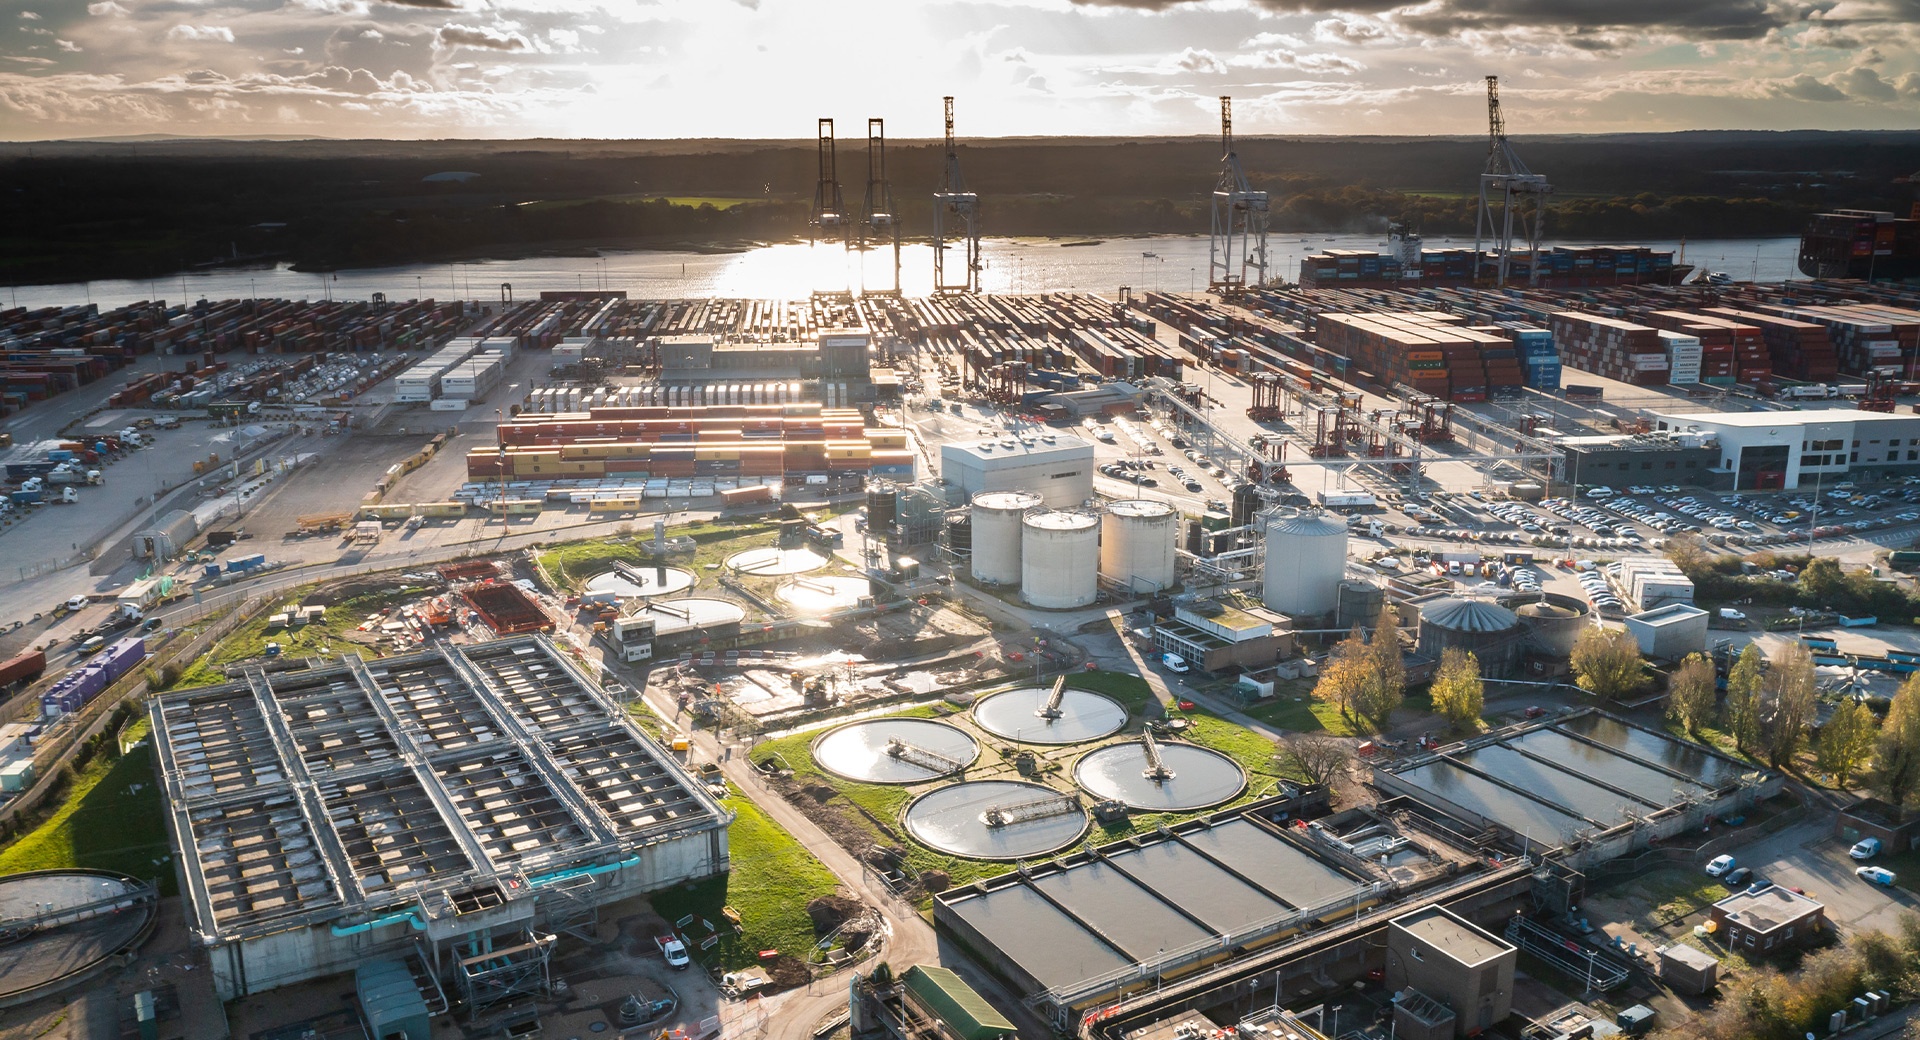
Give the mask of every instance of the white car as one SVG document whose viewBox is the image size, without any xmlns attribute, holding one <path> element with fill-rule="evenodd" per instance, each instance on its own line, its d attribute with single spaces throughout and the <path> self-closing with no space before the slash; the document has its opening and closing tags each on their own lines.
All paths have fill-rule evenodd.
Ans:
<svg viewBox="0 0 1920 1040">
<path fill-rule="evenodd" d="M 1856 875 L 1870 883 L 1885 886 L 1892 886 L 1895 882 L 1896 876 L 1893 872 L 1879 866 L 1866 866 L 1855 869 Z"/>
<path fill-rule="evenodd" d="M 86 607 L 90 601 L 88 597 L 84 595 L 77 595 L 70 598 L 66 603 L 67 610 L 76 611 Z"/>
<path fill-rule="evenodd" d="M 1881 841 L 1877 838 L 1867 838 L 1853 845 L 1849 851 L 1849 856 L 1857 860 L 1866 860 L 1871 858 L 1881 850 Z"/>
<path fill-rule="evenodd" d="M 1705 870 L 1710 877 L 1721 877 L 1734 868 L 1736 859 L 1730 855 L 1722 855 L 1715 858 L 1706 865 Z"/>
</svg>

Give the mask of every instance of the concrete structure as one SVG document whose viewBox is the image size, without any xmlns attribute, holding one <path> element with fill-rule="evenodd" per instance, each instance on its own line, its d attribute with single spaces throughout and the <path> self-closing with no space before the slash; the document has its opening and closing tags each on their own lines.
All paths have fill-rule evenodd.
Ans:
<svg viewBox="0 0 1920 1040">
<path fill-rule="evenodd" d="M 1637 611 L 1645 612 L 1672 603 L 1692 604 L 1694 592 L 1693 582 L 1673 562 L 1663 557 L 1628 558 L 1608 569 L 1608 575 L 1624 595 L 1626 603 Z"/>
<path fill-rule="evenodd" d="M 280 672 L 249 665 L 241 681 L 159 694 L 149 701 L 156 755 L 189 923 L 207 952 L 215 991 L 224 1001 L 420 950 L 434 975 L 478 1001 L 508 972 L 542 966 L 559 934 L 591 928 L 598 906 L 725 872 L 728 813 L 548 639 L 525 636 L 366 661 L 352 655 Z"/>
<path fill-rule="evenodd" d="M 185 510 L 171 510 L 150 527 L 134 536 L 133 553 L 136 557 L 149 559 L 157 563 L 173 559 L 181 554 L 200 528 L 199 519 L 195 513 Z"/>
<path fill-rule="evenodd" d="M 956 1040 L 993 1040 L 1014 1035 L 1016 1030 L 1010 1022 L 953 971 L 936 965 L 914 965 L 901 976 L 902 987 L 908 1001 Z"/>
<path fill-rule="evenodd" d="M 990 439 L 953 442 L 941 445 L 941 475 L 949 484 L 949 494 L 964 502 L 981 491 L 1025 491 L 1040 495 L 1045 505 L 1057 509 L 1078 507 L 1093 498 L 1094 445 L 1077 437 L 1048 432 L 1037 434 L 1002 434 Z"/>
<path fill-rule="evenodd" d="M 1348 530 L 1345 524 L 1320 513 L 1283 509 L 1265 517 L 1265 557 L 1261 600 L 1269 608 L 1291 617 L 1316 616 L 1331 613 L 1337 607 L 1348 548 Z"/>
<path fill-rule="evenodd" d="M 1860 801 L 1836 814 L 1834 832 L 1836 838 L 1850 846 L 1866 838 L 1878 838 L 1887 851 L 1909 850 L 1920 846 L 1920 817 L 1905 812 L 1877 799 L 1869 798 Z"/>
<path fill-rule="evenodd" d="M 1490 602 L 1442 595 L 1431 599 L 1410 601 L 1417 608 L 1418 626 L 1416 634 L 1417 651 L 1422 656 L 1437 660 L 1445 649 L 1457 649 L 1473 653 L 1477 659 L 1483 676 L 1498 678 L 1510 676 L 1517 664 L 1526 634 L 1514 612 Z"/>
<path fill-rule="evenodd" d="M 1655 609 L 1624 618 L 1625 628 L 1635 639 L 1643 655 L 1654 660 L 1677 661 L 1692 653 L 1704 651 L 1707 643 L 1710 615 L 1705 611 L 1684 603 L 1674 603 Z"/>
<path fill-rule="evenodd" d="M 1292 655 L 1294 644 L 1290 619 L 1237 596 L 1208 598 L 1175 604 L 1171 616 L 1156 621 L 1153 631 L 1154 646 L 1163 653 L 1175 653 L 1203 672 L 1218 672 L 1233 668 L 1256 672 L 1271 668 L 1277 659 Z"/>
<path fill-rule="evenodd" d="M 1017 585 L 1021 579 L 1021 554 L 1024 518 L 1027 514 L 1043 505 L 1041 496 L 1025 491 L 991 491 L 975 494 L 972 500 L 970 541 L 971 547 L 970 574 L 978 582 L 1010 586 Z"/>
<path fill-rule="evenodd" d="M 1806 943 L 1819 937 L 1827 925 L 1824 904 L 1782 886 L 1770 885 L 1757 891 L 1751 889 L 1735 893 L 1713 904 L 1709 911 L 1709 917 L 1728 946 L 1751 958 L 1764 956 L 1779 948 Z"/>
<path fill-rule="evenodd" d="M 1420 909 L 1389 921 L 1387 932 L 1386 986 L 1398 992 L 1413 988 L 1452 1011 L 1453 1036 L 1476 1035 L 1505 1020 L 1511 1011 L 1514 974 L 1518 951 L 1514 946 L 1440 906 Z"/>
<path fill-rule="evenodd" d="M 1718 984 L 1719 959 L 1702 950 L 1682 944 L 1674 944 L 1657 950 L 1661 980 L 1675 991 L 1697 996 L 1707 993 Z"/>
<path fill-rule="evenodd" d="M 1172 587 L 1176 580 L 1176 543 L 1178 531 L 1178 514 L 1170 504 L 1156 500 L 1135 499 L 1112 502 L 1102 516 L 1098 571 L 1102 576 L 1136 594 L 1156 594 Z"/>
<path fill-rule="evenodd" d="M 1519 605 L 1513 610 L 1527 635 L 1527 642 L 1535 652 L 1558 658 L 1569 658 L 1579 635 L 1591 624 L 1591 611 L 1586 603 L 1573 597 L 1554 594 L 1544 594 L 1534 602 Z"/>
<path fill-rule="evenodd" d="M 1920 472 L 1920 415 L 1843 408 L 1786 412 L 1652 413 L 1657 430 L 1709 434 L 1718 444 L 1720 457 L 1711 474 L 1717 486 L 1741 490 L 1757 488 L 1811 489 L 1818 479 L 1831 483 L 1851 475 L 1867 479 L 1900 477 Z"/>
<path fill-rule="evenodd" d="M 1711 485 L 1714 481 L 1714 472 L 1721 457 L 1714 437 L 1704 433 L 1654 433 L 1650 434 L 1573 436 L 1554 437 L 1551 442 L 1565 449 L 1567 478 L 1580 484 L 1621 488 L 1641 484 Z"/>
<path fill-rule="evenodd" d="M 1067 609 L 1087 606 L 1095 601 L 1098 590 L 1098 516 L 1085 512 L 1053 511 L 1025 516 L 1022 527 L 1021 566 L 1021 596 L 1024 602 L 1037 607 Z"/>
</svg>

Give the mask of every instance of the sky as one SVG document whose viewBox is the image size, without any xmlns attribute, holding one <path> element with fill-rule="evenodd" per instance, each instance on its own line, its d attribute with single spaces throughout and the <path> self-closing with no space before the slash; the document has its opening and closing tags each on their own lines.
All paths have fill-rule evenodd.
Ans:
<svg viewBox="0 0 1920 1040">
<path fill-rule="evenodd" d="M 1497 74 L 1512 134 L 1698 129 L 1920 129 L 1920 0 L 1196 0 L 7 0 L 0 4 L 0 140 L 28 140 L 160 133 L 187 136 L 293 135 L 344 138 L 810 138 L 821 115 L 855 127 L 879 115 L 894 139 L 939 136 L 942 95 L 957 95 L 959 136 L 1203 134 L 1217 132 L 1218 95 L 1232 95 L 1238 134 L 1484 133 L 1483 76 Z"/>
</svg>

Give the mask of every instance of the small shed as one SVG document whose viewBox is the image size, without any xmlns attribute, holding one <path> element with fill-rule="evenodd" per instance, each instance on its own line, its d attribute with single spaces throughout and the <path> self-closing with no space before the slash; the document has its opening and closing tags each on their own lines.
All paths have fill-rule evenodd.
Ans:
<svg viewBox="0 0 1920 1040">
<path fill-rule="evenodd" d="M 921 1010 L 945 1025 L 950 1033 L 960 1040 L 998 1040 L 1016 1033 L 1014 1025 L 950 969 L 930 965 L 917 965 L 908 969 L 902 979 L 908 999 Z"/>
<path fill-rule="evenodd" d="M 386 1040 L 398 1037 L 404 1040 L 432 1040 L 431 1019 L 426 1002 L 411 974 L 401 962 L 386 960 L 366 963 L 355 970 L 356 992 L 371 1035 Z"/>
<path fill-rule="evenodd" d="M 1658 950 L 1661 980 L 1676 991 L 1692 995 L 1704 995 L 1717 986 L 1720 963 L 1716 958 L 1702 950 L 1682 944 L 1675 944 Z"/>
</svg>

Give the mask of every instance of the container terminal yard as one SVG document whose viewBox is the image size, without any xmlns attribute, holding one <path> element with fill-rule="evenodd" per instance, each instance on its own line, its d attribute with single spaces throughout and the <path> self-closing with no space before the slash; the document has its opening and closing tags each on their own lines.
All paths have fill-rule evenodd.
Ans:
<svg viewBox="0 0 1920 1040">
<path fill-rule="evenodd" d="M 1274 285 L 1263 270 L 1266 194 L 1250 190 L 1223 133 L 1220 241 L 1207 292 L 979 293 L 978 199 L 958 176 L 950 110 L 942 234 L 958 240 L 936 296 L 822 291 L 802 300 L 642 299 L 583 289 L 520 300 L 212 301 L 0 311 L 7 496 L 0 514 L 0 827 L 0 942 L 0 1022 L 28 1036 L 496 1038 L 500 1036 L 1297 1038 L 1596 1035 L 1687 1021 L 1724 979 L 1826 933 L 1898 928 L 1901 887 L 1854 871 L 1860 839 L 1907 840 L 1898 813 L 1815 787 L 1808 757 L 1780 769 L 1668 723 L 1659 686 L 1604 700 L 1572 659 L 1597 627 L 1621 632 L 1663 684 L 1686 657 L 1810 651 L 1825 712 L 1891 695 L 1920 652 L 1905 621 L 1737 603 L 1688 576 L 1673 545 L 1790 587 L 1800 552 L 1891 572 L 1920 526 L 1920 292 L 1845 279 L 1773 284 L 1701 281 L 1647 250 L 1554 250 L 1506 230 L 1469 254 L 1389 264 L 1329 254 L 1299 286 Z M 1421 693 L 1369 721 L 1314 697 L 1359 652 L 1421 688 L 1462 651 L 1486 687 L 1475 717 L 1451 728 Z M 1511 162 L 1482 179 L 1488 207 L 1520 207 L 1545 181 Z M 1877 989 L 1838 1009 L 1822 1036 L 1900 1015 Z M 815 233 L 881 242 L 890 222 L 820 210 Z"/>
</svg>

